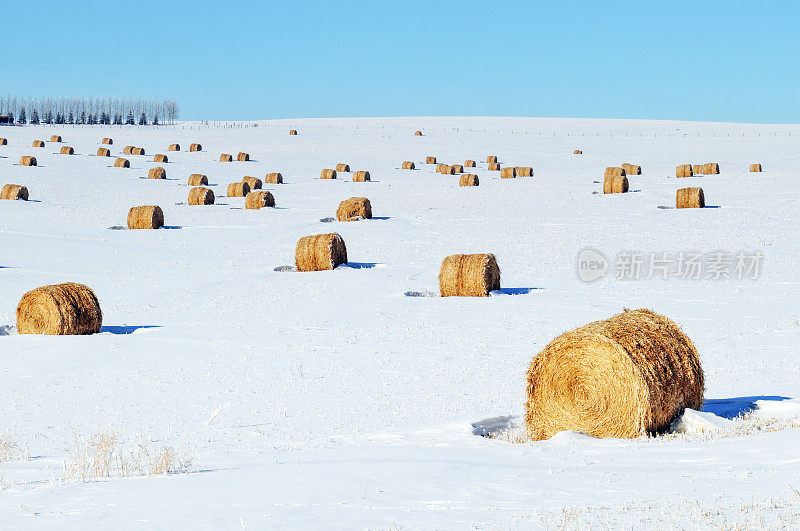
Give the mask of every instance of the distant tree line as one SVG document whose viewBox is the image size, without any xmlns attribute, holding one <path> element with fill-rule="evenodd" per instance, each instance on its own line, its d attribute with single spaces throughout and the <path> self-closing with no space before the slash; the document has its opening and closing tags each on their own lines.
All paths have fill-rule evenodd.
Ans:
<svg viewBox="0 0 800 531">
<path fill-rule="evenodd" d="M 177 101 L 173 99 L 156 100 L 152 99 L 96 98 L 98 97 L 80 98 L 52 97 L 34 98 L 24 98 L 0 95 L 0 115 L 7 115 L 20 124 L 49 124 L 158 125 L 164 123 L 172 123 L 181 116 Z"/>
</svg>

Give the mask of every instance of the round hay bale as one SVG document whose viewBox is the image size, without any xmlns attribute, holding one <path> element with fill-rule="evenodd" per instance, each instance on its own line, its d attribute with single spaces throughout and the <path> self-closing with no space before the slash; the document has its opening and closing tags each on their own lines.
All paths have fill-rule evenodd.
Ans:
<svg viewBox="0 0 800 531">
<path fill-rule="evenodd" d="M 348 263 L 345 242 L 338 233 L 331 233 L 302 237 L 297 243 L 295 255 L 296 266 L 299 271 L 315 271 L 332 270 L 339 265 Z"/>
<path fill-rule="evenodd" d="M 476 162 L 473 160 L 466 160 L 464 164 L 464 167 L 476 167 Z"/>
<path fill-rule="evenodd" d="M 463 165 L 457 164 L 451 166 L 454 174 L 459 174 L 464 172 L 464 168 Z"/>
<path fill-rule="evenodd" d="M 685 177 L 689 177 L 693 176 L 693 169 L 691 164 L 683 164 L 685 165 L 680 165 L 676 167 L 676 177 L 680 178 Z"/>
<path fill-rule="evenodd" d="M 516 168 L 514 167 L 505 167 L 500 170 L 500 177 L 504 179 L 511 178 L 515 178 L 516 176 Z"/>
<path fill-rule="evenodd" d="M 435 171 L 440 174 L 443 170 L 443 169 L 447 167 L 447 165 L 443 163 L 437 163 Z"/>
<path fill-rule="evenodd" d="M 168 151 L 180 151 L 181 149 L 179 144 L 170 144 L 168 148 Z"/>
<path fill-rule="evenodd" d="M 22 156 L 20 160 L 20 165 L 23 166 L 37 166 L 37 161 L 35 157 L 31 156 Z"/>
<path fill-rule="evenodd" d="M 372 213 L 370 201 L 364 197 L 352 197 L 340 203 L 336 213 L 337 219 L 340 221 L 356 221 L 362 219 L 372 219 Z"/>
<path fill-rule="evenodd" d="M 265 175 L 264 182 L 270 184 L 282 184 L 283 182 L 282 174 L 278 172 L 272 172 L 274 173 L 269 173 Z"/>
<path fill-rule="evenodd" d="M 526 431 L 532 440 L 548 439 L 558 432 L 567 430 L 584 432 L 596 437 L 632 438 L 647 434 L 663 433 L 684 408 L 700 409 L 703 404 L 704 378 L 698 354 L 692 342 L 672 320 L 644 309 L 622 312 L 609 319 L 591 323 L 560 335 L 535 356 L 527 373 Z"/>
<path fill-rule="evenodd" d="M 8 143 L 6 138 L 0 137 L 0 145 L 7 145 Z"/>
<path fill-rule="evenodd" d="M 59 135 L 52 135 L 50 141 L 50 142 L 54 143 L 58 143 L 62 142 L 62 137 Z"/>
<path fill-rule="evenodd" d="M 130 154 L 137 155 L 145 155 L 145 149 L 140 147 L 136 147 L 132 149 L 132 153 Z"/>
<path fill-rule="evenodd" d="M 422 132 L 419 130 L 418 130 L 414 132 L 414 135 L 417 136 L 423 136 Z"/>
<path fill-rule="evenodd" d="M 402 164 L 402 169 L 406 169 L 413 170 L 415 169 L 415 165 L 414 162 L 410 161 L 404 161 Z"/>
<path fill-rule="evenodd" d="M 627 193 L 629 189 L 629 182 L 626 176 L 622 175 L 623 176 L 605 176 L 603 184 L 603 194 L 620 193 Z"/>
<path fill-rule="evenodd" d="M 524 177 L 532 177 L 533 175 L 533 168 L 531 167 L 515 167 L 516 172 L 517 176 Z"/>
<path fill-rule="evenodd" d="M 498 161 L 497 156 L 487 156 L 486 161 L 488 163 L 497 163 Z"/>
<path fill-rule="evenodd" d="M 210 189 L 198 186 L 191 189 L 188 196 L 188 205 L 213 205 L 215 201 L 215 197 L 213 191 Z"/>
<path fill-rule="evenodd" d="M 363 182 L 370 181 L 370 175 L 369 171 L 356 171 L 353 175 L 353 182 Z"/>
<path fill-rule="evenodd" d="M 63 146 L 60 150 L 60 154 L 71 155 L 75 154 L 74 153 L 74 149 L 71 147 L 67 146 Z"/>
<path fill-rule="evenodd" d="M 627 163 L 623 163 L 621 166 L 625 171 L 625 175 L 641 175 L 641 166 Z"/>
<path fill-rule="evenodd" d="M 350 172 L 350 166 L 347 164 L 341 163 L 336 165 L 336 168 L 335 168 L 337 172 Z"/>
<path fill-rule="evenodd" d="M 166 155 L 160 154 L 156 154 L 154 157 L 154 162 L 159 163 L 168 163 L 168 158 Z"/>
<path fill-rule="evenodd" d="M 454 175 L 456 174 L 455 167 L 450 165 L 443 164 L 441 169 L 441 173 L 447 175 Z"/>
<path fill-rule="evenodd" d="M 244 176 L 241 182 L 247 182 L 251 190 L 256 190 L 262 188 L 262 183 L 261 179 L 249 176 Z"/>
<path fill-rule="evenodd" d="M 158 206 L 152 205 L 133 207 L 129 210 L 127 221 L 129 229 L 157 229 L 164 226 L 164 217 L 162 209 Z"/>
<path fill-rule="evenodd" d="M 762 171 L 762 167 L 760 163 L 755 163 L 757 164 L 752 164 L 751 163 L 749 172 L 760 172 Z"/>
<path fill-rule="evenodd" d="M 290 130 L 289 131 L 289 135 L 294 136 L 298 135 L 297 134 L 297 130 L 292 129 Z"/>
<path fill-rule="evenodd" d="M 437 162 L 437 160 L 435 156 L 428 156 L 427 155 L 425 164 L 436 164 Z"/>
<path fill-rule="evenodd" d="M 275 201 L 273 195 L 268 191 L 260 191 L 249 192 L 246 196 L 245 201 L 245 205 L 246 209 L 260 209 L 264 207 L 275 207 Z"/>
<path fill-rule="evenodd" d="M 455 296 L 488 296 L 491 291 L 500 290 L 500 272 L 494 254 L 456 254 L 447 257 L 443 260 L 440 269 L 439 279 L 440 293 L 442 297 Z"/>
<path fill-rule="evenodd" d="M 249 161 L 250 159 L 250 157 L 248 153 L 240 152 L 237 155 L 237 161 Z"/>
<path fill-rule="evenodd" d="M 129 155 L 133 154 L 133 150 L 136 148 L 133 146 L 125 146 L 123 149 L 123 154 L 125 154 Z"/>
<path fill-rule="evenodd" d="M 626 171 L 621 167 L 607 167 L 604 173 L 604 177 L 626 176 Z"/>
<path fill-rule="evenodd" d="M 250 192 L 250 188 L 248 183 L 244 182 L 230 183 L 227 188 L 227 197 L 244 197 Z"/>
<path fill-rule="evenodd" d="M 320 178 L 323 179 L 336 179 L 336 170 L 332 169 L 323 169 L 321 172 Z"/>
<path fill-rule="evenodd" d="M 148 173 L 148 179 L 165 179 L 167 178 L 165 169 L 162 167 L 156 167 L 150 169 Z"/>
<path fill-rule="evenodd" d="M 101 143 L 107 145 L 113 145 L 113 139 L 108 137 L 106 137 L 102 139 Z"/>
<path fill-rule="evenodd" d="M 114 166 L 117 167 L 130 168 L 130 163 L 128 159 L 122 158 L 117 158 L 115 161 Z"/>
<path fill-rule="evenodd" d="M 692 168 L 692 173 L 696 175 L 704 174 L 705 170 L 705 169 L 704 165 L 693 165 Z"/>
<path fill-rule="evenodd" d="M 202 151 L 202 147 L 201 144 L 197 143 L 194 143 L 190 144 L 190 152 L 198 152 Z"/>
<path fill-rule="evenodd" d="M 32 147 L 36 147 L 41 148 L 45 147 L 45 142 L 41 140 L 34 140 L 32 146 Z"/>
<path fill-rule="evenodd" d="M 207 176 L 203 174 L 191 174 L 188 180 L 187 184 L 190 186 L 204 186 L 209 184 Z"/>
<path fill-rule="evenodd" d="M 719 174 L 720 172 L 719 164 L 717 163 L 709 163 L 705 164 L 705 170 L 706 170 L 705 174 L 711 174 L 709 175 Z"/>
<path fill-rule="evenodd" d="M 89 287 L 76 283 L 63 283 L 54 285 L 42 286 L 24 294 L 17 307 L 17 333 L 22 334 L 71 335 L 87 335 L 101 332 L 102 314 L 98 299 Z"/>
<path fill-rule="evenodd" d="M 573 151 L 573 154 L 582 154 L 582 150 L 579 150 L 577 149 Z"/>
<path fill-rule="evenodd" d="M 5 184 L 0 191 L 0 199 L 7 200 L 28 200 L 28 189 L 24 186 L 9 184 Z"/>
<path fill-rule="evenodd" d="M 683 208 L 705 208 L 704 194 L 702 188 L 696 187 L 689 187 L 687 188 L 678 189 L 676 193 L 676 207 L 680 209 Z"/>
<path fill-rule="evenodd" d="M 223 152 L 220 156 L 220 162 L 231 162 L 234 160 L 233 159 L 232 155 L 224 153 Z"/>
<path fill-rule="evenodd" d="M 501 167 L 499 163 L 493 162 L 495 163 L 489 163 L 487 169 L 491 171 L 500 171 L 501 169 Z"/>
<path fill-rule="evenodd" d="M 97 152 L 97 156 L 106 157 L 110 157 L 111 153 L 110 149 L 104 148 L 100 147 L 102 148 L 98 148 Z"/>
<path fill-rule="evenodd" d="M 462 186 L 479 186 L 479 181 L 478 176 L 473 174 L 463 174 L 460 176 L 459 185 Z"/>
</svg>

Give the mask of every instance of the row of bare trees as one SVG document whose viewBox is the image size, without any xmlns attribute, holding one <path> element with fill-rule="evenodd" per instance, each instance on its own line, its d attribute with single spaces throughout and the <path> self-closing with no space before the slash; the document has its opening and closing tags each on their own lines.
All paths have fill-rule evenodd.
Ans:
<svg viewBox="0 0 800 531">
<path fill-rule="evenodd" d="M 139 98 L 134 99 L 89 97 L 85 98 L 49 97 L 35 98 L 22 98 L 15 96 L 5 96 L 0 94 L 0 115 L 9 115 L 15 122 L 23 124 L 71 124 L 138 125 L 157 125 L 165 123 L 171 124 L 180 117 L 180 110 L 177 101 L 173 99 L 160 100 Z"/>
</svg>

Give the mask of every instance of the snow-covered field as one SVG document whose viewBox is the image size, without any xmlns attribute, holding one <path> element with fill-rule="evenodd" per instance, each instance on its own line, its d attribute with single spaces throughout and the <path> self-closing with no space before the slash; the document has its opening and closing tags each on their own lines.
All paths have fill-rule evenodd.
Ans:
<svg viewBox="0 0 800 531">
<path fill-rule="evenodd" d="M 174 127 L 0 127 L 0 182 L 28 186 L 31 201 L 0 201 L 0 519 L 3 527 L 54 527 L 265 528 L 664 527 L 797 527 L 800 523 L 800 401 L 800 277 L 800 126 L 611 120 L 468 118 L 370 118 L 257 122 L 259 127 L 181 125 Z M 532 357 L 560 332 L 641 306 L 676 320 L 699 349 L 707 385 L 705 412 L 687 412 L 671 435 L 631 440 L 597 439 L 565 432 L 548 441 L 519 443 L 525 372 Z M 15 308 L 23 293 L 36 287 L 66 281 L 86 283 L 96 292 L 103 310 L 103 333 L 92 336 L 25 336 L 15 332 Z M 646 278 L 615 280 L 615 256 L 713 252 L 762 256 L 757 278 Z M 441 258 L 458 252 L 494 252 L 502 272 L 502 291 L 487 298 L 441 298 L 436 295 Z M 346 242 L 350 265 L 333 271 L 308 273 L 274 271 L 294 262 L 294 247 L 300 236 L 337 231 Z M 227 183 L 281 171 L 285 184 L 263 186 L 275 195 L 276 209 L 244 210 L 242 198 L 224 198 Z M 630 177 L 631 194 L 599 195 L 604 168 L 627 162 L 642 165 L 643 175 Z M 155 231 L 109 230 L 125 224 L 130 206 L 160 204 L 168 228 Z M 457 176 L 440 175 L 423 163 L 427 154 L 452 164 L 475 158 L 481 186 L 460 188 Z M 608 277 L 586 284 L 576 274 L 576 256 L 589 246 L 611 261 Z M 355 195 L 369 197 L 375 219 L 348 223 L 320 221 L 333 216 L 340 201 Z M 147 156 L 129 156 L 131 169 L 111 167 L 114 159 L 94 156 L 103 136 L 112 136 L 114 156 L 127 144 L 145 147 Z M 190 173 L 206 173 L 218 200 L 214 206 L 187 206 Z M 348 173 L 332 181 L 319 179 L 320 171 L 341 162 L 370 171 L 373 182 L 354 183 Z M 674 208 L 676 188 L 702 185 L 709 209 Z M 534 178 L 501 179 L 482 162 L 496 154 L 502 165 L 534 166 Z M 719 162 L 722 174 L 675 179 L 676 164 Z M 47 140 L 57 133 L 77 154 L 60 156 L 57 143 L 33 149 L 33 139 Z M 252 162 L 220 163 L 219 154 L 248 151 Z M 145 180 L 149 167 L 165 166 L 168 180 Z M 17 166 L 21 155 L 36 155 L 39 167 Z M 152 163 L 156 152 L 169 155 L 168 164 Z M 414 160 L 418 170 L 399 170 L 403 160 Z M 762 163 L 763 173 L 748 173 L 750 163 Z M 202 143 L 203 152 L 187 152 L 191 142 Z M 176 141 L 184 151 L 166 151 Z"/>
</svg>

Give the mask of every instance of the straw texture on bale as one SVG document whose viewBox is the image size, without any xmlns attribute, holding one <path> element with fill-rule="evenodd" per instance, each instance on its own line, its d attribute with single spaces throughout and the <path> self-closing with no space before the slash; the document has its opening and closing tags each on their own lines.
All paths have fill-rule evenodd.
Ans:
<svg viewBox="0 0 800 531">
<path fill-rule="evenodd" d="M 190 147 L 189 151 L 192 152 L 198 152 L 202 151 L 202 147 L 201 144 L 197 143 L 193 143 L 189 145 L 191 146 Z"/>
<path fill-rule="evenodd" d="M 0 137 L 0 145 L 7 145 L 8 143 L 6 138 L 4 138 Z"/>
<path fill-rule="evenodd" d="M 227 188 L 227 197 L 244 197 L 250 192 L 250 188 L 248 183 L 244 182 L 230 183 Z"/>
<path fill-rule="evenodd" d="M 427 155 L 425 164 L 436 164 L 437 162 L 437 160 L 435 156 L 428 156 Z"/>
<path fill-rule="evenodd" d="M 603 194 L 622 193 L 626 193 L 629 189 L 629 182 L 626 176 L 622 175 L 623 176 L 605 176 L 603 184 Z"/>
<path fill-rule="evenodd" d="M 372 218 L 372 213 L 370 201 L 364 197 L 353 197 L 341 202 L 337 210 L 336 214 L 338 221 L 353 221 L 361 219 L 368 219 Z"/>
<path fill-rule="evenodd" d="M 699 409 L 703 406 L 704 377 L 697 351 L 691 340 L 668 318 L 643 309 L 624 312 L 606 320 L 594 322 L 562 334 L 549 343 L 531 362 L 527 375 L 527 396 L 525 420 L 528 436 L 534 440 L 548 439 L 558 432 L 567 430 L 584 432 L 596 437 L 632 438 L 666 431 L 673 420 L 687 408 Z"/>
<path fill-rule="evenodd" d="M 20 160 L 20 165 L 23 166 L 37 166 L 37 161 L 35 157 L 31 156 L 22 156 Z"/>
<path fill-rule="evenodd" d="M 153 205 L 133 207 L 129 210 L 127 221 L 129 229 L 157 229 L 164 226 L 164 217 L 162 209 L 158 206 Z"/>
<path fill-rule="evenodd" d="M 501 171 L 500 176 L 505 179 L 510 178 L 515 178 L 516 176 L 516 168 L 514 167 L 506 167 L 499 170 Z"/>
<path fill-rule="evenodd" d="M 166 179 L 166 170 L 162 167 L 156 167 L 150 169 L 148 173 L 148 179 Z"/>
<path fill-rule="evenodd" d="M 621 167 L 607 167 L 604 173 L 605 178 L 617 176 L 626 176 L 626 171 Z"/>
<path fill-rule="evenodd" d="M 102 314 L 98 299 L 90 288 L 84 285 L 75 283 L 65 283 L 40 287 L 24 294 L 17 307 L 17 333 L 22 334 L 72 335 L 87 335 L 101 332 Z"/>
<path fill-rule="evenodd" d="M 213 191 L 210 189 L 198 186 L 190 190 L 188 197 L 188 205 L 212 205 L 215 201 L 215 197 Z"/>
<path fill-rule="evenodd" d="M 106 138 L 103 138 L 101 143 L 104 144 L 109 145 L 113 145 L 113 139 L 108 137 L 104 137 Z"/>
<path fill-rule="evenodd" d="M 676 167 L 676 177 L 680 178 L 683 177 L 689 177 L 693 176 L 693 169 L 691 164 L 685 164 Z"/>
<path fill-rule="evenodd" d="M 180 149 L 181 149 L 179 144 L 172 144 L 168 146 L 168 151 L 180 151 Z"/>
<path fill-rule="evenodd" d="M 133 154 L 133 150 L 136 148 L 133 146 L 125 146 L 123 149 L 123 154 L 129 154 L 127 155 Z"/>
<path fill-rule="evenodd" d="M 622 167 L 627 175 L 640 175 L 641 173 L 641 166 L 627 163 L 622 163 Z"/>
<path fill-rule="evenodd" d="M 233 159 L 232 155 L 224 153 L 223 152 L 220 156 L 220 162 L 231 162 L 234 160 Z"/>
<path fill-rule="evenodd" d="M 268 191 L 256 191 L 250 192 L 246 195 L 245 204 L 246 209 L 260 209 L 264 207 L 275 207 L 275 201 L 273 195 Z"/>
<path fill-rule="evenodd" d="M 404 161 L 402 164 L 402 169 L 407 169 L 411 170 L 415 169 L 415 165 L 414 162 L 410 161 Z"/>
<path fill-rule="evenodd" d="M 442 173 L 443 169 L 447 167 L 447 165 L 443 163 L 437 163 L 435 171 L 438 173 Z"/>
<path fill-rule="evenodd" d="M 323 179 L 336 179 L 336 170 L 332 169 L 323 169 L 321 172 L 320 178 Z"/>
<path fill-rule="evenodd" d="M 488 163 L 497 163 L 498 161 L 497 156 L 487 156 L 486 161 Z"/>
<path fill-rule="evenodd" d="M 350 167 L 348 164 L 340 163 L 338 165 L 337 163 L 336 168 L 335 168 L 337 172 L 350 172 Z"/>
<path fill-rule="evenodd" d="M 0 199 L 7 200 L 28 200 L 28 189 L 24 186 L 9 184 L 5 184 L 0 191 Z"/>
<path fill-rule="evenodd" d="M 369 171 L 356 171 L 353 175 L 353 182 L 363 182 L 370 181 L 370 175 Z"/>
<path fill-rule="evenodd" d="M 130 163 L 128 159 L 122 158 L 117 158 L 115 161 L 114 166 L 117 167 L 130 168 Z"/>
<path fill-rule="evenodd" d="M 719 174 L 720 172 L 718 163 L 707 163 L 703 165 L 703 173 L 707 175 L 714 174 Z"/>
<path fill-rule="evenodd" d="M 60 154 L 73 155 L 75 150 L 71 147 L 67 146 L 63 146 L 60 150 Z"/>
<path fill-rule="evenodd" d="M 532 177 L 533 175 L 533 168 L 531 167 L 515 167 L 517 176 L 524 177 Z"/>
<path fill-rule="evenodd" d="M 290 130 L 289 131 L 289 135 L 291 135 L 293 136 L 297 135 L 297 130 L 292 129 Z"/>
<path fill-rule="evenodd" d="M 459 174 L 464 172 L 464 168 L 463 165 L 457 164 L 451 166 L 454 174 Z"/>
<path fill-rule="evenodd" d="M 500 272 L 494 254 L 457 254 L 446 257 L 443 261 L 440 268 L 439 279 L 440 293 L 442 297 L 455 296 L 488 296 L 491 291 L 500 289 Z"/>
<path fill-rule="evenodd" d="M 247 182 L 251 190 L 262 189 L 262 183 L 261 179 L 249 176 L 244 176 L 241 182 Z"/>
<path fill-rule="evenodd" d="M 418 131 L 415 131 L 414 135 L 417 136 L 422 136 L 422 132 L 420 130 L 416 130 Z"/>
<path fill-rule="evenodd" d="M 501 169 L 501 167 L 499 163 L 493 162 L 495 163 L 489 163 L 487 169 L 491 171 L 500 171 Z"/>
<path fill-rule="evenodd" d="M 206 175 L 202 174 L 191 174 L 188 180 L 187 184 L 190 186 L 199 186 L 208 185 L 208 179 Z"/>
<path fill-rule="evenodd" d="M 762 171 L 762 167 L 760 163 L 755 163 L 757 164 L 751 164 L 750 167 L 750 172 L 760 172 Z"/>
<path fill-rule="evenodd" d="M 473 174 L 463 174 L 460 176 L 459 185 L 462 186 L 479 186 L 479 181 L 478 176 Z"/>
<path fill-rule="evenodd" d="M 97 152 L 97 156 L 108 157 L 112 156 L 111 155 L 110 149 L 104 148 L 100 147 L 102 148 L 98 148 Z"/>
<path fill-rule="evenodd" d="M 168 163 L 168 158 L 166 155 L 162 154 L 156 154 L 154 157 L 154 162 L 159 163 Z"/>
<path fill-rule="evenodd" d="M 132 153 L 130 154 L 137 155 L 145 155 L 145 149 L 141 147 L 136 147 L 132 149 Z"/>
<path fill-rule="evenodd" d="M 573 151 L 573 154 L 582 154 L 582 150 L 577 150 L 577 149 Z"/>
<path fill-rule="evenodd" d="M 693 165 L 692 168 L 692 173 L 698 175 L 703 174 L 705 169 L 703 165 Z"/>
<path fill-rule="evenodd" d="M 265 175 L 264 182 L 270 184 L 282 184 L 283 182 L 282 174 L 278 172 L 273 172 Z"/>
<path fill-rule="evenodd" d="M 687 188 L 678 189 L 676 193 L 676 207 L 680 209 L 683 208 L 705 208 L 704 194 L 702 188 L 696 187 L 689 187 Z"/>
<path fill-rule="evenodd" d="M 332 270 L 339 265 L 348 263 L 345 242 L 338 233 L 331 233 L 302 237 L 296 245 L 295 260 L 298 271 L 315 271 Z"/>
<path fill-rule="evenodd" d="M 41 140 L 34 140 L 32 146 L 33 147 L 38 147 L 42 148 L 45 147 L 45 142 Z"/>
<path fill-rule="evenodd" d="M 237 155 L 237 161 L 249 161 L 250 159 L 250 157 L 248 153 L 240 152 Z"/>
<path fill-rule="evenodd" d="M 52 135 L 50 141 L 54 143 L 58 143 L 62 142 L 62 137 L 59 135 Z"/>
</svg>

